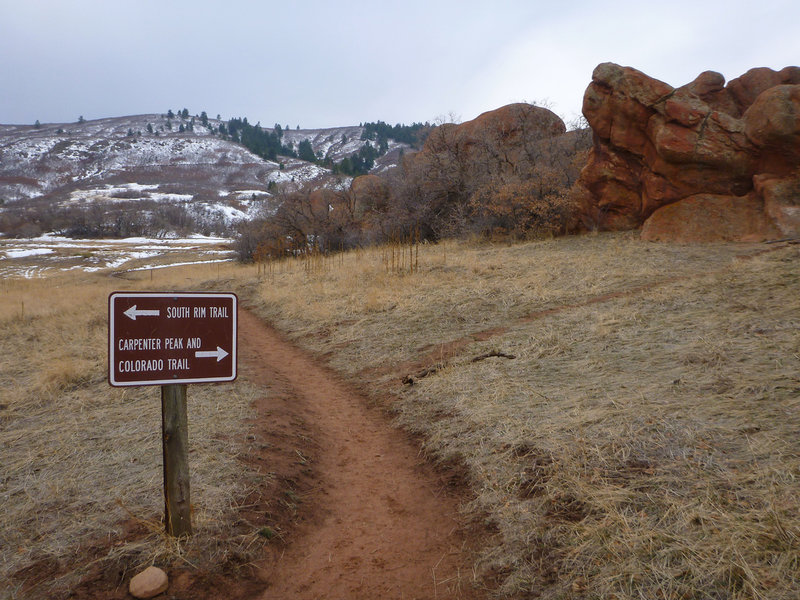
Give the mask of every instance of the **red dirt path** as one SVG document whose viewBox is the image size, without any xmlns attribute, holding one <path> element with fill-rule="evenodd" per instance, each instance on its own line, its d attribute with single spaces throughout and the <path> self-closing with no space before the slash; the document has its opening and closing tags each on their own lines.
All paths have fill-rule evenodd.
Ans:
<svg viewBox="0 0 800 600">
<path fill-rule="evenodd" d="M 288 342 L 248 311 L 240 311 L 240 353 L 244 366 L 242 374 L 255 383 L 269 386 L 273 394 L 264 401 L 282 415 L 289 409 L 312 429 L 315 451 L 309 462 L 315 487 L 298 505 L 299 524 L 290 534 L 288 547 L 277 551 L 262 564 L 262 576 L 267 585 L 261 600 L 334 598 L 350 600 L 384 598 L 422 599 L 481 598 L 486 596 L 474 587 L 471 565 L 474 558 L 469 537 L 458 514 L 458 491 L 420 457 L 417 448 L 407 435 L 391 427 L 387 417 L 337 375 Z"/>
</svg>

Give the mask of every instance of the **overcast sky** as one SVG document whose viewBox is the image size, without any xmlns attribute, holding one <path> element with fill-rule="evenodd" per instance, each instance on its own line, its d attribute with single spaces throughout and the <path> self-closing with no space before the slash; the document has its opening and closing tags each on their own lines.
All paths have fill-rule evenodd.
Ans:
<svg viewBox="0 0 800 600">
<path fill-rule="evenodd" d="M 609 61 L 637 68 L 676 87 L 689 82 L 705 69 L 719 71 L 729 80 L 756 66 L 781 67 L 800 64 L 800 0 L 649 1 L 427 0 L 256 1 L 234 0 L 0 0 L 0 123 L 62 122 L 183 109 L 225 118 L 240 116 L 269 127 L 276 123 L 305 128 L 332 127 L 378 120 L 408 124 L 450 114 L 465 120 L 514 101 L 544 102 L 567 121 L 579 116 L 582 98 L 596 64 Z"/>
</svg>

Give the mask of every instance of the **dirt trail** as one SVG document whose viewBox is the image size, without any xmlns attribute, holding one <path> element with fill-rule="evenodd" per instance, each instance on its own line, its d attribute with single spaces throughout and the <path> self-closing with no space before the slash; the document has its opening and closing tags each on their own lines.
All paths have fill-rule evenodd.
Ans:
<svg viewBox="0 0 800 600">
<path fill-rule="evenodd" d="M 289 407 L 314 430 L 315 450 L 311 462 L 315 487 L 298 508 L 303 520 L 293 532 L 289 546 L 263 567 L 267 585 L 262 600 L 335 598 L 348 599 L 439 599 L 485 597 L 472 587 L 472 552 L 458 516 L 458 498 L 444 475 L 436 473 L 419 455 L 417 449 L 404 433 L 390 427 L 388 420 L 379 410 L 369 408 L 366 398 L 304 352 L 289 343 L 248 311 L 240 311 L 240 348 L 247 376 L 271 388 L 269 401 L 281 412 Z"/>
</svg>

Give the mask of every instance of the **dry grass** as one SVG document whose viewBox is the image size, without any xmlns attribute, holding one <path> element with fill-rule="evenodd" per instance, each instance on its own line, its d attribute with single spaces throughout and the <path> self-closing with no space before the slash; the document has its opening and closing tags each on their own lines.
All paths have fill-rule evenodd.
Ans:
<svg viewBox="0 0 800 600">
<path fill-rule="evenodd" d="M 240 381 L 232 384 L 192 386 L 189 391 L 190 464 L 195 535 L 191 541 L 179 543 L 162 535 L 163 502 L 159 387 L 113 389 L 106 383 L 107 329 L 107 296 L 114 289 L 186 289 L 191 283 L 214 278 L 217 266 L 155 272 L 152 284 L 149 273 L 138 274 L 142 282 L 113 280 L 108 274 L 80 275 L 73 273 L 39 279 L 4 280 L 0 300 L 0 524 L 0 598 L 63 597 L 94 567 L 125 573 L 156 561 L 160 564 L 184 561 L 204 570 L 225 562 L 236 552 L 243 561 L 257 553 L 257 531 L 231 533 L 231 520 L 237 505 L 258 483 L 257 476 L 238 459 L 247 449 L 247 419 L 251 417 L 250 404 L 256 394 L 265 392 Z"/>
<path fill-rule="evenodd" d="M 412 275 L 388 272 L 381 249 L 318 259 L 310 269 L 300 260 L 279 261 L 264 269 L 223 264 L 129 273 L 120 281 L 101 275 L 68 274 L 36 280 L 3 280 L 0 299 L 0 570 L 7 598 L 54 596 L 69 589 L 91 565 L 69 563 L 76 548 L 105 548 L 96 560 L 106 568 L 130 569 L 155 561 L 223 561 L 226 554 L 252 555 L 257 545 L 255 531 L 217 545 L 230 531 L 229 517 L 255 480 L 239 460 L 253 388 L 245 384 L 190 387 L 190 460 L 197 535 L 189 545 L 178 545 L 161 536 L 162 496 L 157 388 L 113 389 L 105 383 L 106 301 L 109 291 L 123 289 L 232 289 L 300 343 L 326 356 L 335 368 L 356 378 L 397 413 L 398 423 L 420 435 L 427 453 L 439 461 L 464 464 L 475 499 L 464 511 L 487 519 L 498 532 L 480 561 L 481 572 L 501 577 L 501 596 L 558 598 L 785 599 L 800 597 L 800 340 L 798 246 L 717 245 L 683 246 L 652 245 L 623 234 L 578 237 L 507 246 L 450 243 L 419 248 L 419 270 Z M 23 595 L 20 570 L 56 563 L 74 570 Z M 437 362 L 445 367 L 406 387 L 399 377 Z M 471 358 L 493 351 L 516 356 L 472 362 Z M 147 536 L 127 536 L 130 525 L 147 528 Z M 746 261 L 736 256 L 772 250 Z"/>
<path fill-rule="evenodd" d="M 726 265 L 743 247 L 717 245 L 712 251 L 689 247 L 661 247 L 642 244 L 631 235 L 599 236 L 587 236 L 507 246 L 491 246 L 450 242 L 438 245 L 422 245 L 419 254 L 419 271 L 411 275 L 386 273 L 382 249 L 364 250 L 330 258 L 327 268 L 309 274 L 303 267 L 303 261 L 292 259 L 280 262 L 265 279 L 258 297 L 261 313 L 297 339 L 313 338 L 316 350 L 332 353 L 333 366 L 350 373 L 371 365 L 392 364 L 417 358 L 422 348 L 431 347 L 490 329 L 509 325 L 526 316 L 606 294 L 624 291 Z M 365 352 L 355 364 L 349 353 L 360 347 Z"/>
<path fill-rule="evenodd" d="M 800 339 L 798 247 L 728 245 L 671 246 L 642 243 L 630 235 L 600 235 L 500 247 L 451 245 L 422 248 L 416 275 L 402 277 L 382 272 L 379 252 L 352 253 L 328 269 L 308 274 L 288 263 L 274 270 L 258 291 L 261 312 L 307 346 L 325 355 L 337 369 L 363 378 L 378 399 L 389 394 L 401 425 L 421 435 L 427 452 L 443 462 L 454 460 L 465 465 L 476 498 L 467 511 L 486 515 L 499 534 L 482 559 L 483 572 L 502 576 L 501 595 L 512 597 L 577 598 L 797 598 L 800 594 Z M 436 361 L 437 344 L 460 340 L 455 357 L 442 354 L 446 367 L 405 388 L 398 383 L 404 369 Z M 494 350 L 517 356 L 472 362 L 471 358 Z M 736 256 L 772 249 L 747 261 Z"/>
</svg>

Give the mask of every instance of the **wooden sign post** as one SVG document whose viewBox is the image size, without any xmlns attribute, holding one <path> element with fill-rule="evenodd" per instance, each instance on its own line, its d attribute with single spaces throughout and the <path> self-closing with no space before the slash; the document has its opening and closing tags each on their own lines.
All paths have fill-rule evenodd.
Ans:
<svg viewBox="0 0 800 600">
<path fill-rule="evenodd" d="M 185 384 L 174 384 L 161 386 L 162 418 L 162 438 L 165 508 L 165 526 L 167 534 L 177 537 L 192 534 L 189 473 L 188 460 L 188 431 L 187 388 Z"/>
<path fill-rule="evenodd" d="M 187 384 L 232 381 L 237 377 L 237 342 L 238 298 L 232 293 L 151 293 L 114 292 L 109 297 L 109 381 L 112 386 L 160 385 L 162 406 L 162 439 L 166 532 L 175 537 L 192 534 L 188 450 Z"/>
</svg>

